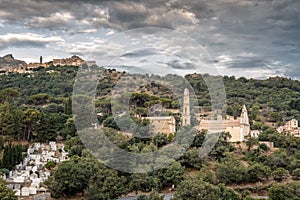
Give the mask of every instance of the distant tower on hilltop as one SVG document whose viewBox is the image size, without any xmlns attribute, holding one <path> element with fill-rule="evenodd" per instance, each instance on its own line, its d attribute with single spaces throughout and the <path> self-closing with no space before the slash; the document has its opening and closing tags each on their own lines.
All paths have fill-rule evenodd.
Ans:
<svg viewBox="0 0 300 200">
<path fill-rule="evenodd" d="M 40 57 L 40 64 L 44 63 L 43 62 L 43 59 L 41 55 Z"/>
<path fill-rule="evenodd" d="M 186 88 L 185 87 L 184 93 L 183 106 L 182 123 L 183 126 L 187 126 L 191 125 L 190 107 L 190 99 L 189 90 Z"/>
</svg>

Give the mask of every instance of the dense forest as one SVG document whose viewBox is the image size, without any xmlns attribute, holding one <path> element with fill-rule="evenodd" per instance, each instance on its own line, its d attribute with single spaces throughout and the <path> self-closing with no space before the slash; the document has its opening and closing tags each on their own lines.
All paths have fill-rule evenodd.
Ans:
<svg viewBox="0 0 300 200">
<path fill-rule="evenodd" d="M 190 147 L 185 153 L 168 167 L 141 174 L 133 174 L 122 172 L 112 169 L 97 161 L 84 146 L 76 132 L 75 118 L 72 114 L 73 86 L 79 67 L 63 66 L 36 69 L 34 74 L 21 74 L 11 73 L 0 76 L 0 129 L 1 171 L 5 173 L 22 159 L 26 147 L 19 145 L 12 145 L 13 142 L 46 142 L 54 140 L 64 141 L 71 160 L 62 163 L 54 168 L 53 176 L 46 182 L 54 198 L 73 196 L 79 194 L 86 199 L 114 199 L 125 194 L 145 192 L 149 195 L 141 195 L 137 198 L 151 200 L 162 199 L 159 193 L 166 192 L 173 186 L 175 187 L 174 199 L 230 199 L 234 200 L 253 199 L 249 196 L 268 196 L 272 200 L 294 200 L 299 199 L 300 183 L 300 138 L 280 135 L 274 127 L 282 124 L 286 121 L 295 118 L 300 120 L 300 81 L 277 77 L 261 80 L 222 76 L 226 92 L 226 103 L 219 112 L 236 117 L 240 114 L 242 105 L 246 105 L 249 112 L 250 123 L 252 128 L 262 130 L 262 134 L 257 138 L 250 138 L 244 143 L 231 144 L 226 140 L 231 136 L 227 133 L 222 133 L 212 151 L 204 158 L 199 158 L 198 153 L 201 148 L 207 133 L 203 131 L 197 131 Z M 127 124 L 127 119 L 120 117 L 118 125 L 113 116 L 111 95 L 112 89 L 125 73 L 110 69 L 101 68 L 103 75 L 100 79 L 97 87 L 95 103 L 99 123 L 110 140 L 119 147 L 127 151 L 137 153 L 153 152 L 174 141 L 175 135 L 158 134 L 150 138 L 140 138 L 138 134 L 130 138 L 123 135 L 120 131 L 119 123 Z M 138 130 L 128 126 L 127 130 L 140 133 L 148 133 L 147 126 L 149 122 L 140 118 L 149 115 L 148 109 L 151 105 L 160 104 L 167 110 L 180 108 L 180 102 L 168 88 L 154 82 L 141 84 L 139 91 L 126 93 L 130 96 L 129 103 L 131 116 L 142 128 Z M 193 74 L 184 76 L 194 89 L 198 103 L 203 111 L 209 111 L 211 107 L 209 91 L 203 77 L 208 75 L 197 75 Z M 178 88 L 182 87 L 183 78 L 177 75 L 168 75 L 164 77 L 145 75 L 136 75 L 135 79 L 139 82 L 143 80 L 166 79 Z M 269 141 L 274 142 L 275 150 L 270 149 L 258 141 Z M 177 113 L 164 113 L 174 115 L 179 127 L 180 117 Z"/>
</svg>

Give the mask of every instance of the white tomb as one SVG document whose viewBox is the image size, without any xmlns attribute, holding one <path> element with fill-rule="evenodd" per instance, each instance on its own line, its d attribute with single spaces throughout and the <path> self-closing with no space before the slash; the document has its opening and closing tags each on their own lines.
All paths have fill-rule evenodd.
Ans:
<svg viewBox="0 0 300 200">
<path fill-rule="evenodd" d="M 20 176 L 16 177 L 14 179 L 15 184 L 16 183 L 24 183 L 25 179 L 24 177 Z"/>
<path fill-rule="evenodd" d="M 34 178 L 36 179 L 31 179 L 32 181 L 31 185 L 39 186 L 36 188 L 39 188 L 41 181 L 41 179 L 39 178 Z"/>
<path fill-rule="evenodd" d="M 31 183 L 30 187 L 33 187 L 39 189 L 40 185 L 39 183 Z"/>
<path fill-rule="evenodd" d="M 29 193 L 30 195 L 34 195 L 37 194 L 37 188 L 33 186 L 29 187 Z"/>
<path fill-rule="evenodd" d="M 30 195 L 29 190 L 29 188 L 27 187 L 23 187 L 21 190 L 21 196 L 29 196 Z"/>
<path fill-rule="evenodd" d="M 57 149 L 57 147 L 56 142 L 52 142 L 54 141 L 50 142 L 49 143 L 51 150 L 52 151 L 56 151 Z"/>
<path fill-rule="evenodd" d="M 33 166 L 32 168 L 32 172 L 36 172 L 38 170 L 37 167 L 38 166 Z"/>
</svg>

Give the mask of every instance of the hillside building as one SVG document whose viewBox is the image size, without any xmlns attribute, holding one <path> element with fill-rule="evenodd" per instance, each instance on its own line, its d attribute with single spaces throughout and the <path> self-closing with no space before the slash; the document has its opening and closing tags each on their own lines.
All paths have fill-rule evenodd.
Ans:
<svg viewBox="0 0 300 200">
<path fill-rule="evenodd" d="M 206 130 L 210 133 L 230 132 L 231 138 L 228 142 L 241 142 L 245 141 L 246 136 L 250 135 L 250 126 L 248 114 L 245 104 L 242 109 L 241 115 L 236 119 L 232 118 L 222 119 L 222 117 L 218 117 L 214 120 L 206 118 L 201 118 L 199 126 L 195 127 L 199 130 Z M 160 117 L 147 117 L 152 127 L 152 131 L 155 133 L 163 133 L 167 134 L 176 132 L 176 124 L 175 120 L 173 116 L 162 116 Z M 183 99 L 182 120 L 182 125 L 187 126 L 191 125 L 190 97 L 189 90 L 186 88 L 184 91 Z M 254 136 L 258 138 L 259 133 L 253 131 Z"/>
<path fill-rule="evenodd" d="M 290 135 L 296 137 L 300 137 L 300 127 L 297 125 L 299 125 L 298 120 L 294 119 L 291 120 L 285 123 L 285 125 L 281 126 L 278 127 L 277 130 L 279 133 L 286 135 Z"/>
<path fill-rule="evenodd" d="M 244 142 L 246 135 L 247 137 L 250 133 L 250 126 L 249 122 L 248 113 L 245 105 L 244 104 L 241 114 L 239 118 L 235 119 L 221 119 L 223 118 L 219 116 L 217 120 L 208 119 L 204 118 L 200 119 L 200 123 L 197 127 L 198 130 L 207 130 L 209 134 L 210 133 L 229 132 L 231 136 L 230 142 Z M 190 103 L 189 90 L 185 88 L 184 93 L 183 107 L 182 118 L 182 122 L 183 126 L 189 125 L 191 124 L 190 107 Z"/>
<path fill-rule="evenodd" d="M 174 117 L 172 116 L 161 116 L 157 117 L 145 117 L 150 121 L 151 131 L 154 133 L 165 133 L 163 134 L 175 133 L 176 131 L 176 122 Z"/>
<path fill-rule="evenodd" d="M 208 133 L 229 132 L 231 136 L 230 140 L 228 141 L 233 142 L 244 142 L 246 135 L 247 137 L 250 133 L 250 127 L 248 115 L 247 110 L 245 105 L 244 104 L 241 114 L 239 118 L 235 119 L 228 119 L 230 120 L 224 119 L 211 120 L 207 119 L 202 119 L 198 128 L 200 130 L 208 130 Z"/>
<path fill-rule="evenodd" d="M 250 136 L 253 137 L 258 138 L 259 136 L 262 132 L 261 130 L 251 130 L 250 132 Z"/>
</svg>

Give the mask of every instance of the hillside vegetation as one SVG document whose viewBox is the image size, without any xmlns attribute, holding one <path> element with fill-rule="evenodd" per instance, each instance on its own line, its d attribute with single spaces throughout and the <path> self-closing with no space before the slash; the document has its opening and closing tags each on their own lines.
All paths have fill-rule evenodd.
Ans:
<svg viewBox="0 0 300 200">
<path fill-rule="evenodd" d="M 7 169 L 11 169 L 15 163 L 20 161 L 25 147 L 10 145 L 12 141 L 45 142 L 53 140 L 65 141 L 66 149 L 70 155 L 71 159 L 57 166 L 47 184 L 54 197 L 58 198 L 79 195 L 87 199 L 111 199 L 131 193 L 150 193 L 150 196 L 140 196 L 139 199 L 162 199 L 158 193 L 168 191 L 174 184 L 175 190 L 174 199 L 231 199 L 235 200 L 249 199 L 253 196 L 269 196 L 271 200 L 294 200 L 299 199 L 300 183 L 300 138 L 281 135 L 273 128 L 292 118 L 300 119 L 300 81 L 277 77 L 261 80 L 230 77 L 222 77 L 226 91 L 226 103 L 219 112 L 236 117 L 240 114 L 242 105 L 247 105 L 252 129 L 259 129 L 263 131 L 258 139 L 251 138 L 245 143 L 232 144 L 227 142 L 230 135 L 222 132 L 217 143 L 207 157 L 200 159 L 198 155 L 207 134 L 205 131 L 198 131 L 194 133 L 195 138 L 188 150 L 173 163 L 166 168 L 142 174 L 131 174 L 114 170 L 97 161 L 84 146 L 77 134 L 72 111 L 72 100 L 73 84 L 79 67 L 60 66 L 45 69 L 39 68 L 32 74 L 18 74 L 12 73 L 0 76 L 0 147 L 3 155 L 1 164 L 2 172 L 7 174 Z M 100 79 L 97 89 L 95 103 L 99 123 L 110 140 L 119 147 L 127 151 L 137 153 L 153 152 L 173 142 L 176 135 L 184 134 L 187 129 L 181 129 L 182 133 L 171 135 L 158 134 L 151 138 L 128 137 L 123 135 L 119 126 L 115 123 L 111 108 L 111 92 L 121 76 L 127 73 L 101 68 L 103 75 Z M 160 104 L 167 109 L 180 109 L 180 103 L 174 94 L 166 86 L 153 82 L 144 83 L 143 80 L 154 79 L 148 75 L 136 75 L 135 80 L 141 84 L 138 91 L 127 93 L 130 97 L 129 105 L 132 119 L 143 128 L 137 130 L 132 128 L 133 132 L 147 132 L 148 121 L 140 118 L 149 114 L 148 109 L 151 105 Z M 202 111 L 211 111 L 210 97 L 207 85 L 201 76 L 193 74 L 185 77 L 193 87 Z M 182 87 L 183 78 L 176 75 L 167 75 L 156 79 L 166 79 L 178 88 Z M 258 140 L 274 142 L 275 149 L 269 149 L 266 145 L 260 144 Z M 16 159 L 10 162 L 5 162 L 12 153 L 18 155 Z M 174 115 L 179 128 L 180 117 L 177 113 L 164 113 Z M 128 119 L 122 119 L 125 126 Z M 119 158 L 125 162 L 127 158 Z"/>
</svg>

